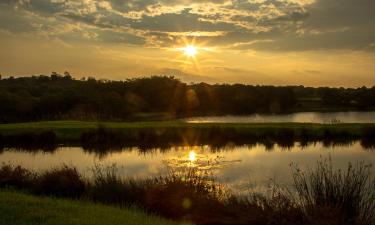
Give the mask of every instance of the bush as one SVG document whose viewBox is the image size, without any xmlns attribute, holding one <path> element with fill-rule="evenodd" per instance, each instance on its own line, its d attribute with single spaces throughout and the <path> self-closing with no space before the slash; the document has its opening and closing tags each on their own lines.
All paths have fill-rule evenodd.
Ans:
<svg viewBox="0 0 375 225">
<path fill-rule="evenodd" d="M 217 211 L 223 211 L 224 207 L 225 207 L 222 201 L 224 197 L 222 189 L 216 184 L 209 182 L 208 177 L 203 175 L 198 175 L 197 170 L 191 169 L 182 174 L 172 173 L 165 177 L 160 178 L 154 182 L 153 186 L 147 191 L 145 206 L 149 210 L 167 217 L 177 219 L 191 219 L 194 221 L 201 221 L 201 219 L 207 220 L 215 214 L 217 218 Z"/>
<path fill-rule="evenodd" d="M 12 187 L 24 189 L 29 188 L 31 188 L 35 180 L 36 175 L 28 170 L 19 166 L 15 166 L 4 164 L 3 164 L 0 169 L 0 187 Z"/>
<path fill-rule="evenodd" d="M 34 192 L 37 194 L 41 194 L 54 196 L 61 197 L 67 197 L 77 199 L 81 197 L 85 191 L 86 187 L 85 181 L 82 177 L 78 172 L 76 168 L 70 168 L 65 165 L 60 168 L 56 168 L 45 172 L 38 176 L 38 179 L 35 186 Z"/>
</svg>

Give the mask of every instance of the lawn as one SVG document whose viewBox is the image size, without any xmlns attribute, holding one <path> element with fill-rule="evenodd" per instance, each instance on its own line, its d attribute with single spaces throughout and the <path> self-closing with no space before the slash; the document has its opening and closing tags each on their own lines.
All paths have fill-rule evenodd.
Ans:
<svg viewBox="0 0 375 225">
<path fill-rule="evenodd" d="M 58 199 L 43 197 L 37 197 L 16 192 L 4 190 L 0 190 L 0 225 L 86 225 L 159 225 L 176 225 L 181 223 L 169 221 L 155 216 L 148 215 L 137 209 L 129 209 L 112 207 L 88 202 Z"/>
</svg>

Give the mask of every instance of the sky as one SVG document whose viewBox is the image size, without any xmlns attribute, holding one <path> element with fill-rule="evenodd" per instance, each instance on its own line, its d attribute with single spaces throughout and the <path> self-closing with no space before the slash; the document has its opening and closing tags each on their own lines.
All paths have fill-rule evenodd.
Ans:
<svg viewBox="0 0 375 225">
<path fill-rule="evenodd" d="M 123 80 L 130 78 L 158 75 L 174 76 L 186 82 L 237 83 L 268 85 L 290 85 L 352 87 L 375 86 L 375 0 L 163 0 L 0 0 L 0 73 L 4 77 L 49 74 L 53 71 L 60 73 L 68 71 L 76 78 L 92 76 L 101 79 Z M 196 55 L 186 54 L 186 46 L 193 46 Z"/>
</svg>

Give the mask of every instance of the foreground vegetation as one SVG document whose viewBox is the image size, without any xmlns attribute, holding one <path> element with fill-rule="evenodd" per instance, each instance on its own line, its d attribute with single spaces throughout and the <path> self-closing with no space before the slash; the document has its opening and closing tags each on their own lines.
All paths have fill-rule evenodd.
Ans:
<svg viewBox="0 0 375 225">
<path fill-rule="evenodd" d="M 292 167 L 295 189 L 285 191 L 275 185 L 271 194 L 267 195 L 252 193 L 244 197 L 234 195 L 218 184 L 207 174 L 203 174 L 193 168 L 183 172 L 171 172 L 169 176 L 139 180 L 118 177 L 115 167 L 103 168 L 99 167 L 93 168 L 93 180 L 87 180 L 80 175 L 75 168 L 70 168 L 66 166 L 39 173 L 28 170 L 19 166 L 3 165 L 0 169 L 0 187 L 10 187 L 27 191 L 34 194 L 96 202 L 124 207 L 134 205 L 142 208 L 147 212 L 156 214 L 175 220 L 189 221 L 199 225 L 218 224 L 248 224 L 313 225 L 318 224 L 341 225 L 375 225 L 375 179 L 369 166 L 362 163 L 348 166 L 347 171 L 335 170 L 329 160 L 321 160 L 315 170 L 303 171 L 296 166 Z"/>
<path fill-rule="evenodd" d="M 321 140 L 325 145 L 346 144 L 360 140 L 364 148 L 375 148 L 375 124 L 321 124 L 287 123 L 207 123 L 203 124 L 187 123 L 177 121 L 120 123 L 102 122 L 62 121 L 48 121 L 46 122 L 19 123 L 13 124 L 0 124 L 0 147 L 9 147 L 53 150 L 58 144 L 73 145 L 82 145 L 85 149 L 98 150 L 120 149 L 124 147 L 136 146 L 142 149 L 159 148 L 167 148 L 177 145 L 210 145 L 214 147 L 220 147 L 229 144 L 242 145 L 263 144 L 270 149 L 275 143 L 283 147 L 292 147 L 297 140 L 304 146 Z"/>
<path fill-rule="evenodd" d="M 99 204 L 95 204 L 91 202 L 66 200 L 47 197 L 37 197 L 9 190 L 0 190 L 0 224 L 3 225 L 64 225 L 147 225 L 169 225 L 180 224 L 180 223 L 168 221 L 155 216 L 148 215 L 138 209 L 133 209 L 112 207 Z"/>
<path fill-rule="evenodd" d="M 131 79 L 124 81 L 95 80 L 94 78 L 75 80 L 67 72 L 64 76 L 54 73 L 49 76 L 40 76 L 0 79 L 0 123 L 24 122 L 29 121 L 73 119 L 74 120 L 129 120 L 162 119 L 200 115 L 246 115 L 254 113 L 280 113 L 308 111 L 337 111 L 360 110 L 375 110 L 375 88 L 330 88 L 326 87 L 316 88 L 297 86 L 276 87 L 272 86 L 257 86 L 238 84 L 231 85 L 227 84 L 218 84 L 212 85 L 204 83 L 194 84 L 186 84 L 172 77 L 155 77 Z"/>
</svg>

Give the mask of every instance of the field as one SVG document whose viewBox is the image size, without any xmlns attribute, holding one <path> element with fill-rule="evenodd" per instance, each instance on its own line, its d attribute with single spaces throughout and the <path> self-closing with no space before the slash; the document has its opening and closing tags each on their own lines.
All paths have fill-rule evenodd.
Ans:
<svg viewBox="0 0 375 225">
<path fill-rule="evenodd" d="M 170 221 L 154 216 L 148 215 L 137 209 L 124 209 L 81 201 L 66 200 L 46 197 L 37 197 L 17 192 L 2 190 L 0 190 L 0 225 L 32 225 L 36 224 L 55 225 L 65 224 L 73 225 L 77 224 L 82 225 L 121 225 L 171 225 L 178 224 L 180 223 Z"/>
</svg>

